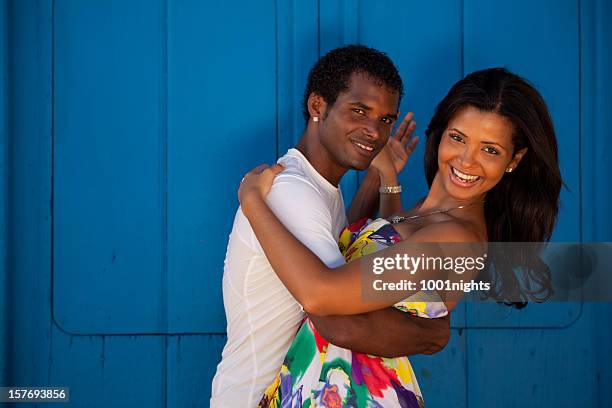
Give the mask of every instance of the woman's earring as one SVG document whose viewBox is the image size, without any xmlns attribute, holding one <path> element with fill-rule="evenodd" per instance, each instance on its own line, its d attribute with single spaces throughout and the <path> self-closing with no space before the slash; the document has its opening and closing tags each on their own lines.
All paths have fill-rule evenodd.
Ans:
<svg viewBox="0 0 612 408">
<path fill-rule="evenodd" d="M 512 169 L 514 168 L 510 167 L 505 170 L 507 173 L 510 173 L 514 170 Z"/>
<path fill-rule="evenodd" d="M 319 118 L 315 116 L 315 117 L 312 118 L 313 122 L 318 122 L 319 120 Z"/>
</svg>

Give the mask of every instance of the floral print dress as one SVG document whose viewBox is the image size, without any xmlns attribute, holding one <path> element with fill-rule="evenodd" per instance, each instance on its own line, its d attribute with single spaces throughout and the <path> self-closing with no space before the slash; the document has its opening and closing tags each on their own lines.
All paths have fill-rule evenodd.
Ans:
<svg viewBox="0 0 612 408">
<path fill-rule="evenodd" d="M 349 407 L 364 408 L 424 407 L 424 402 L 413 370 L 407 357 L 395 358 L 385 358 L 352 351 L 333 345 L 320 336 L 309 318 L 305 319 L 288 351 L 280 371 L 275 380 L 265 392 L 258 407 L 285 408 L 316 408 L 320 407 L 339 408 Z M 347 262 L 395 244 L 401 240 L 400 236 L 386 219 L 369 220 L 365 218 L 346 227 L 340 236 L 339 247 Z M 407 299 L 394 305 L 397 309 L 424 318 L 433 318 L 445 316 L 448 312 L 443 302 L 422 302 L 425 294 L 420 292 Z"/>
</svg>

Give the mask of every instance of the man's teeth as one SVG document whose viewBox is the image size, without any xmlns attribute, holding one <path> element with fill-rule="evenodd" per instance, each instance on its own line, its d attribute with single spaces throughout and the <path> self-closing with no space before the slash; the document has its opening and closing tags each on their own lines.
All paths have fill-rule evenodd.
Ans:
<svg viewBox="0 0 612 408">
<path fill-rule="evenodd" d="M 479 179 L 481 177 L 466 174 L 459 171 L 453 167 L 452 170 L 454 175 L 460 179 L 461 181 L 468 182 L 473 182 Z"/>
<path fill-rule="evenodd" d="M 372 147 L 370 147 L 357 142 L 354 142 L 357 146 L 367 151 L 372 151 L 375 149 Z"/>
</svg>

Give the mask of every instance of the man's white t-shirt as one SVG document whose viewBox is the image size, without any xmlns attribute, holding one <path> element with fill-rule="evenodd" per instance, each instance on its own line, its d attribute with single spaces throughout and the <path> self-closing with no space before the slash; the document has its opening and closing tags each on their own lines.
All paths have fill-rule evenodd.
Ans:
<svg viewBox="0 0 612 408">
<path fill-rule="evenodd" d="M 227 325 L 228 340 L 224 348 L 212 385 L 211 408 L 245 408 L 256 407 L 264 392 L 278 373 L 283 360 L 304 316 L 303 310 L 278 278 L 264 254 L 247 219 L 239 208 L 236 214 L 226 254 L 223 279 L 223 294 Z M 344 261 L 337 244 L 338 236 L 347 222 L 341 192 L 316 171 L 298 149 L 291 149 L 277 161 L 286 167 L 276 178 L 267 199 L 267 203 L 278 218 L 296 237 L 330 267 L 340 266 Z M 301 273 L 298 264 L 294 273 Z"/>
</svg>

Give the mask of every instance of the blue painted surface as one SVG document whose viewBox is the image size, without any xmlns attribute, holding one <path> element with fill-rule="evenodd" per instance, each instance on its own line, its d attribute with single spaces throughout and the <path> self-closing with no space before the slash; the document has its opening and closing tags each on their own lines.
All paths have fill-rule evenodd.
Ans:
<svg viewBox="0 0 612 408">
<path fill-rule="evenodd" d="M 546 2 L 517 1 L 513 3 L 498 4 L 482 0 L 470 0 L 465 2 L 464 13 L 464 73 L 492 66 L 504 66 L 530 80 L 546 100 L 555 126 L 559 150 L 559 159 L 566 188 L 562 189 L 560 211 L 552 240 L 559 242 L 580 242 L 580 151 L 574 147 L 580 138 L 580 112 L 579 43 L 579 25 L 578 0 L 556 1 L 554 10 L 548 12 L 549 6 Z M 490 304 L 469 304 L 467 310 L 467 327 L 565 327 L 575 321 L 580 313 L 581 304 L 566 303 L 534 305 L 528 313 L 509 313 L 508 308 Z M 559 22 L 563 22 L 563 30 L 557 30 Z M 563 44 L 563 47 L 553 47 L 552 44 Z"/>
<path fill-rule="evenodd" d="M 7 9 L 6 0 L 0 1 L 0 357 L 0 384 L 6 383 L 8 374 L 8 368 L 7 359 L 3 357 L 8 354 L 8 338 L 10 334 L 8 327 L 8 303 L 7 298 L 8 290 L 8 274 L 6 261 L 7 247 L 8 243 L 7 236 L 7 202 L 8 176 L 7 178 L 8 156 L 7 152 L 8 132 L 7 75 Z"/>
<path fill-rule="evenodd" d="M 227 236 L 237 204 L 235 189 L 244 172 L 260 162 L 270 162 L 296 142 L 304 126 L 300 105 L 307 72 L 318 56 L 336 46 L 357 41 L 385 50 L 396 63 L 407 85 L 401 111 L 415 110 L 421 136 L 435 104 L 462 74 L 491 65 L 505 65 L 532 80 L 549 104 L 558 133 L 563 175 L 567 185 L 555 241 L 612 241 L 612 179 L 606 177 L 611 148 L 606 133 L 612 124 L 612 55 L 610 51 L 612 6 L 605 0 L 520 1 L 505 4 L 476 0 L 439 0 L 430 4 L 387 1 L 380 7 L 361 0 L 240 2 L 226 5 L 216 2 L 161 0 L 152 1 L 0 0 L 0 47 L 0 192 L 0 247 L 8 249 L 5 268 L 0 264 L 0 352 L 0 385 L 70 385 L 73 407 L 162 407 L 207 406 L 211 379 L 225 341 L 220 283 Z M 453 316 L 453 338 L 443 353 L 412 358 L 428 407 L 612 406 L 612 328 L 612 306 L 602 303 L 531 305 L 522 312 L 465 303 Z M 425 192 L 420 145 L 402 176 L 405 203 L 412 203 Z M 352 173 L 341 183 L 348 201 L 356 189 L 360 174 Z"/>
<path fill-rule="evenodd" d="M 54 9 L 53 30 L 53 223 L 53 255 L 54 315 L 57 324 L 70 333 L 165 332 L 165 282 L 167 271 L 164 260 L 166 249 L 166 158 L 163 61 L 161 4 L 144 0 L 139 2 L 108 2 L 56 1 Z"/>
</svg>

